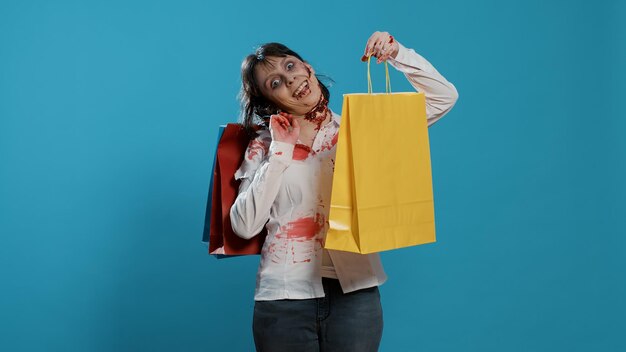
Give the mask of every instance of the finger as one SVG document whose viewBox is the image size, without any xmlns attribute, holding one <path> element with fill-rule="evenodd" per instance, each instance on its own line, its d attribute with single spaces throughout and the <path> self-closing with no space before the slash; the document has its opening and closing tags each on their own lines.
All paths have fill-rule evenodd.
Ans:
<svg viewBox="0 0 626 352">
<path fill-rule="evenodd" d="M 276 131 L 278 123 L 277 120 L 273 114 L 270 118 L 270 122 L 269 127 L 270 127 L 270 131 Z"/>
<path fill-rule="evenodd" d="M 280 121 L 278 115 L 271 115 L 270 120 L 270 127 L 276 128 L 280 123 Z"/>
<path fill-rule="evenodd" d="M 369 41 L 366 47 L 364 55 L 361 57 L 361 61 L 365 62 L 369 60 L 368 59 L 372 54 L 372 48 L 373 44 L 370 44 Z"/>
<path fill-rule="evenodd" d="M 284 121 L 287 126 L 291 126 L 292 124 L 292 117 L 291 119 L 290 115 L 286 115 L 284 116 L 283 117 Z"/>
<path fill-rule="evenodd" d="M 386 61 L 390 59 L 391 57 L 392 50 L 391 49 L 387 50 L 381 61 Z"/>
<path fill-rule="evenodd" d="M 283 120 L 282 120 L 280 115 L 272 115 L 270 122 L 270 128 L 275 131 L 281 133 L 288 129 L 285 125 Z"/>
<path fill-rule="evenodd" d="M 387 57 L 386 59 L 392 58 L 392 55 L 396 54 L 397 55 L 399 48 L 398 42 L 397 41 L 393 41 L 395 42 L 389 44 L 389 48 L 387 53 Z"/>
<path fill-rule="evenodd" d="M 375 41 L 374 49 L 380 54 L 380 52 L 383 46 L 386 42 L 388 38 L 387 34 L 384 32 L 378 32 Z"/>
<path fill-rule="evenodd" d="M 385 55 L 386 53 L 385 48 L 386 50 L 386 45 L 387 44 L 383 43 L 378 47 L 380 48 L 377 57 L 377 63 L 380 63 Z"/>
<path fill-rule="evenodd" d="M 384 57 L 386 54 L 386 52 L 384 46 L 380 48 L 377 57 L 377 64 L 379 64 L 384 61 Z"/>
<path fill-rule="evenodd" d="M 369 49 L 368 53 L 368 57 L 371 56 L 376 56 L 378 52 L 378 37 L 376 37 L 372 39 Z"/>
<path fill-rule="evenodd" d="M 367 61 L 367 58 L 371 56 L 375 53 L 375 48 L 376 44 L 380 39 L 380 32 L 374 32 L 370 37 L 367 42 L 364 54 L 362 58 L 360 59 L 363 61 Z"/>
<path fill-rule="evenodd" d="M 297 127 L 301 126 L 300 125 L 300 124 L 297 118 L 292 117 L 291 120 L 291 122 L 292 126 Z"/>
<path fill-rule="evenodd" d="M 281 112 L 280 115 L 281 123 L 282 125 L 285 129 L 286 133 L 292 133 L 293 129 L 293 115 L 290 114 L 285 112 Z"/>
<path fill-rule="evenodd" d="M 375 43 L 376 37 L 377 39 L 377 33 L 379 32 L 375 32 L 368 38 L 367 43 L 365 49 L 364 56 L 370 56 L 370 52 L 373 47 Z"/>
<path fill-rule="evenodd" d="M 373 55 L 375 57 L 378 59 L 382 57 L 385 53 L 384 49 L 383 44 L 382 42 L 379 42 L 376 47 L 375 51 Z"/>
<path fill-rule="evenodd" d="M 385 61 L 389 58 L 391 51 L 391 44 L 389 43 L 384 43 L 381 50 L 381 54 L 378 60 L 378 63 Z"/>
<path fill-rule="evenodd" d="M 290 126 L 291 124 L 288 118 L 283 115 L 280 116 L 281 122 L 281 123 L 285 125 L 286 126 Z"/>
<path fill-rule="evenodd" d="M 293 129 L 292 132 L 293 133 L 297 135 L 299 135 L 300 129 L 300 125 L 297 118 L 292 118 L 292 124 L 291 124 Z"/>
<path fill-rule="evenodd" d="M 292 123 L 290 119 L 285 117 L 283 117 L 284 119 L 284 124 L 286 131 L 290 133 L 291 132 L 293 127 L 292 128 Z"/>
<path fill-rule="evenodd" d="M 399 46 L 397 42 L 398 41 L 394 41 L 394 42 L 390 44 L 390 47 L 388 53 L 387 59 L 392 58 L 392 55 L 396 54 L 398 51 Z"/>
<path fill-rule="evenodd" d="M 384 47 L 385 53 L 383 60 L 388 60 L 395 51 L 397 50 L 398 44 L 394 37 L 391 35 L 388 36 L 388 41 L 386 42 Z"/>
<path fill-rule="evenodd" d="M 293 115 L 286 112 L 280 112 L 280 115 L 288 119 L 290 119 L 292 116 Z"/>
<path fill-rule="evenodd" d="M 387 32 L 381 32 L 380 39 L 383 44 L 388 44 L 392 43 L 394 39 L 392 35 L 391 37 L 391 34 Z"/>
</svg>

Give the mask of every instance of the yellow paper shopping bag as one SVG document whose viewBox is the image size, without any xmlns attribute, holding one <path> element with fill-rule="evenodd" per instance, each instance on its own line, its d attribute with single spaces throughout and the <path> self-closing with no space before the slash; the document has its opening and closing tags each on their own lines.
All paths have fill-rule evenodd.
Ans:
<svg viewBox="0 0 626 352">
<path fill-rule="evenodd" d="M 422 244 L 435 242 L 434 206 L 429 144 L 424 94 L 415 92 L 405 93 L 391 93 L 387 66 L 387 93 L 372 94 L 368 63 L 368 94 L 344 94 L 342 117 L 337 145 L 329 221 L 330 227 L 325 240 L 324 248 L 366 254 Z"/>
</svg>

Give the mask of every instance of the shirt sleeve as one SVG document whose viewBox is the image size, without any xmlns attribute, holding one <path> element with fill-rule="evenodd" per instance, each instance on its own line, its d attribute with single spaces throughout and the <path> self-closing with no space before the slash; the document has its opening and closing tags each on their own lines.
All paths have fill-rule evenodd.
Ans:
<svg viewBox="0 0 626 352">
<path fill-rule="evenodd" d="M 446 80 L 427 60 L 412 49 L 408 49 L 398 42 L 399 46 L 399 50 L 396 58 L 389 58 L 388 61 L 393 67 L 402 72 L 414 88 L 419 92 L 424 92 L 426 103 L 426 109 L 428 124 L 430 126 L 443 117 L 454 105 L 458 98 L 458 93 L 454 85 Z"/>
<path fill-rule="evenodd" d="M 230 210 L 230 218 L 232 227 L 235 234 L 245 239 L 249 239 L 257 235 L 265 225 L 269 218 L 272 205 L 277 196 L 282 181 L 283 171 L 290 165 L 293 155 L 294 145 L 285 142 L 273 141 L 269 137 L 269 132 L 252 140 L 247 148 L 244 159 L 234 178 L 241 181 L 237 197 Z"/>
</svg>

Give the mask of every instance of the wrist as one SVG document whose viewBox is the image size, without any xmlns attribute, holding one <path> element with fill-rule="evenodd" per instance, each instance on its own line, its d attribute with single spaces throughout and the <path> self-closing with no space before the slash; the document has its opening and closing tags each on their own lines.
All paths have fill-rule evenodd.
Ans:
<svg viewBox="0 0 626 352">
<path fill-rule="evenodd" d="M 391 53 L 390 57 L 394 59 L 396 59 L 397 56 L 399 51 L 398 48 L 395 48 L 393 52 Z"/>
<path fill-rule="evenodd" d="M 284 141 L 273 140 L 270 145 L 269 151 L 270 159 L 277 159 L 283 161 L 289 161 L 292 159 L 295 146 L 295 143 L 288 142 Z"/>
</svg>

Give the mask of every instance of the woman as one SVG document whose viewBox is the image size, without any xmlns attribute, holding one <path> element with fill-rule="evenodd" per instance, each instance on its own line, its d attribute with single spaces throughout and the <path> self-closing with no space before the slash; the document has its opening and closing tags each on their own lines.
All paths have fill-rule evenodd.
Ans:
<svg viewBox="0 0 626 352">
<path fill-rule="evenodd" d="M 295 52 L 278 43 L 267 43 L 243 60 L 241 97 L 244 125 L 256 134 L 247 149 L 244 161 L 234 176 L 241 181 L 239 193 L 230 213 L 233 230 L 241 238 L 252 238 L 265 226 L 268 233 L 262 251 L 255 293 L 253 332 L 256 349 L 262 351 L 377 351 L 382 336 L 383 320 L 378 286 L 386 281 L 378 253 L 365 255 L 322 249 L 327 229 L 333 171 L 340 117 L 328 108 L 329 90 L 317 79 L 314 69 Z M 446 114 L 458 99 L 456 89 L 427 61 L 411 49 L 407 49 L 386 32 L 376 32 L 367 40 L 363 61 L 373 55 L 379 63 L 386 61 L 403 73 L 416 89 L 425 93 L 429 126 Z M 259 119 L 269 115 L 269 128 L 259 127 Z"/>
</svg>

